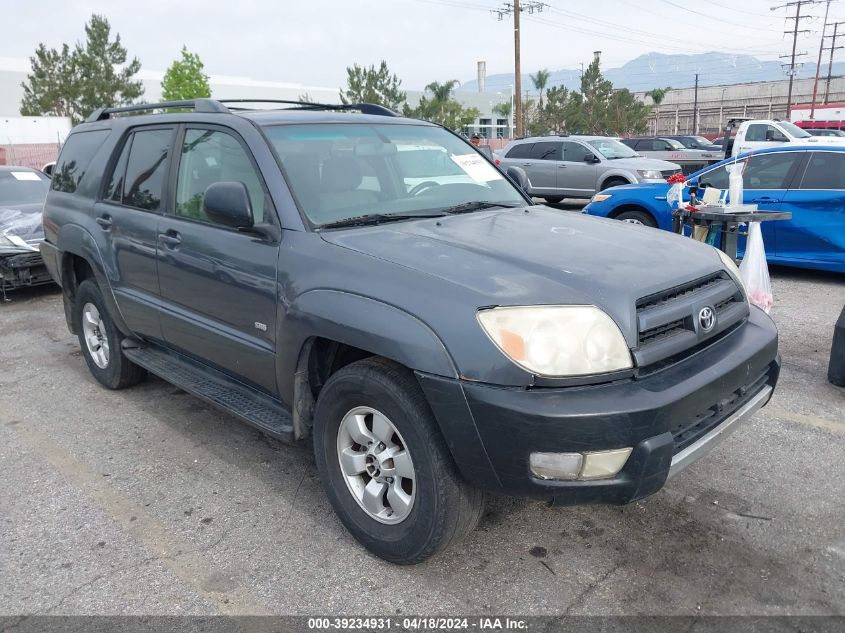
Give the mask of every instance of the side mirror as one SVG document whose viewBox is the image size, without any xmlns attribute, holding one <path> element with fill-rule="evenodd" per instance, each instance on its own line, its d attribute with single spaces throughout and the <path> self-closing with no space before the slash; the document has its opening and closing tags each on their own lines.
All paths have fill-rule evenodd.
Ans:
<svg viewBox="0 0 845 633">
<path fill-rule="evenodd" d="M 692 178 L 686 181 L 687 186 L 692 187 L 699 187 L 699 180 L 696 176 L 696 178 Z"/>
<path fill-rule="evenodd" d="M 209 219 L 216 223 L 233 228 L 239 229 L 252 227 L 254 222 L 249 196 L 246 186 L 241 182 L 226 181 L 211 184 L 205 191 L 203 202 L 203 210 Z"/>
<path fill-rule="evenodd" d="M 525 171 L 521 167 L 511 166 L 507 168 L 506 174 L 515 184 L 527 194 L 530 195 L 528 191 L 530 187 L 530 182 Z"/>
<path fill-rule="evenodd" d="M 595 155 L 591 153 L 587 153 L 584 158 L 584 162 L 589 163 L 596 163 L 600 162 L 596 155 Z"/>
<path fill-rule="evenodd" d="M 51 178 L 52 178 L 53 174 L 56 164 L 55 162 L 51 162 L 44 165 L 41 170 L 44 174 Z"/>
</svg>

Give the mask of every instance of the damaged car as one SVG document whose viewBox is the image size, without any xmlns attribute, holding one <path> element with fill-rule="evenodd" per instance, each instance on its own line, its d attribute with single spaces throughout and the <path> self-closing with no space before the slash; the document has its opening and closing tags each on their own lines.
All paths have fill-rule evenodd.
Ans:
<svg viewBox="0 0 845 633">
<path fill-rule="evenodd" d="M 5 299 L 6 290 L 52 282 L 39 251 L 39 246 L 44 236 L 42 221 L 43 205 L 50 186 L 50 179 L 43 172 L 25 167 L 0 166 L 0 291 Z"/>
</svg>

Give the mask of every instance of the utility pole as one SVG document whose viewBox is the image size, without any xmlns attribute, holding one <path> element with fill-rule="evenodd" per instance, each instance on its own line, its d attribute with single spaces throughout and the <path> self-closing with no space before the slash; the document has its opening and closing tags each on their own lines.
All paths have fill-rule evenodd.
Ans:
<svg viewBox="0 0 845 633">
<path fill-rule="evenodd" d="M 697 72 L 695 75 L 694 106 L 693 109 L 693 118 L 692 133 L 697 136 L 698 132 L 698 95 L 699 79 L 699 75 Z"/>
<path fill-rule="evenodd" d="M 515 137 L 523 137 L 523 113 L 521 87 L 520 37 L 520 16 L 523 11 L 532 14 L 536 12 L 541 12 L 546 5 L 545 3 L 531 0 L 524 2 L 513 0 L 503 4 L 500 8 L 490 11 L 496 15 L 501 22 L 505 16 L 513 15 L 514 31 L 514 65 L 515 71 L 514 84 L 515 102 L 514 107 L 515 129 Z"/>
<path fill-rule="evenodd" d="M 806 52 L 796 53 L 798 33 L 808 33 L 810 30 L 799 30 L 800 20 L 813 17 L 809 15 L 801 15 L 801 9 L 805 6 L 809 6 L 815 4 L 821 0 L 795 0 L 782 5 L 770 8 L 774 11 L 781 8 L 795 8 L 795 16 L 787 16 L 786 20 L 794 20 L 793 29 L 783 33 L 792 34 L 793 38 L 791 55 L 784 55 L 780 58 L 791 58 L 787 72 L 789 79 L 786 109 L 787 108 L 786 116 L 789 118 L 791 111 L 793 86 L 794 78 L 797 73 L 797 68 L 802 64 L 796 64 L 796 57 L 807 55 Z"/>
<path fill-rule="evenodd" d="M 813 93 L 812 97 L 810 119 L 814 119 L 817 94 L 818 85 L 820 72 L 820 68 L 824 47 L 825 34 L 831 1 L 832 0 L 827 0 L 826 5 L 822 36 L 820 42 L 819 52 L 813 88 Z"/>
<path fill-rule="evenodd" d="M 823 103 L 827 104 L 829 99 L 830 85 L 832 77 L 832 69 L 834 50 L 843 48 L 843 46 L 836 46 L 837 37 L 841 37 L 843 35 L 838 33 L 838 26 L 845 24 L 845 22 L 833 22 L 834 31 L 832 36 L 825 36 L 831 38 L 831 43 L 830 47 L 825 47 L 824 50 L 829 50 L 830 52 L 829 62 L 826 82 L 825 93 Z"/>
</svg>

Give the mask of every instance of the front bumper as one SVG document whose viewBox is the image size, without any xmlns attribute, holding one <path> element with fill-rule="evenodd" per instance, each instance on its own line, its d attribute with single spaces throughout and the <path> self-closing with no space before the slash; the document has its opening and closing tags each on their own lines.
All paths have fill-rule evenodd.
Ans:
<svg viewBox="0 0 845 633">
<path fill-rule="evenodd" d="M 38 251 L 0 256 L 0 288 L 5 291 L 17 288 L 38 285 L 52 282 L 52 279 Z"/>
<path fill-rule="evenodd" d="M 625 504 L 658 491 L 670 477 L 705 454 L 768 401 L 776 384 L 781 366 L 777 352 L 777 331 L 769 316 L 754 308 L 747 322 L 709 347 L 672 366 L 645 377 L 583 387 L 517 389 L 419 374 L 420 382 L 463 476 L 472 484 L 490 490 L 543 499 L 559 505 L 598 503 Z M 634 447 L 623 469 L 614 478 L 588 481 L 559 481 L 536 478 L 528 467 L 531 452 L 587 452 L 624 448 Z"/>
</svg>

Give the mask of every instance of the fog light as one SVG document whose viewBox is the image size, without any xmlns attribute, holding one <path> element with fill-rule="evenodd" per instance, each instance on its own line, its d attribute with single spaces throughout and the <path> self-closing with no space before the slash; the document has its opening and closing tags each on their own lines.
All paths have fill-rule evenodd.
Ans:
<svg viewBox="0 0 845 633">
<path fill-rule="evenodd" d="M 631 453 L 633 448 L 625 448 L 621 449 L 589 453 L 585 454 L 585 458 L 583 468 L 578 479 L 590 480 L 595 479 L 608 478 L 614 476 L 622 469 Z"/>
<path fill-rule="evenodd" d="M 543 479 L 572 480 L 576 479 L 581 469 L 583 457 L 580 453 L 530 453 L 530 468 L 534 475 Z"/>
</svg>

